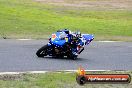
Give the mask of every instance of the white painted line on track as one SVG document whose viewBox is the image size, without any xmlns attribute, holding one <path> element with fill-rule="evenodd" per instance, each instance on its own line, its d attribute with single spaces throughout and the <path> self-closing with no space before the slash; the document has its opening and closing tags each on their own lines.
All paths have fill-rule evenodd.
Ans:
<svg viewBox="0 0 132 88">
<path fill-rule="evenodd" d="M 16 74 L 20 74 L 25 72 L 0 72 L 0 75 L 10 75 L 13 74 L 11 75 Z"/>
<path fill-rule="evenodd" d="M 35 74 L 40 73 L 45 73 L 49 71 L 27 71 L 25 72 L 0 72 L 0 75 L 6 75 L 15 74 L 13 75 L 17 74 L 21 74 L 26 73 L 33 74 L 37 73 Z"/>
<path fill-rule="evenodd" d="M 45 73 L 49 71 L 30 71 L 25 73 Z M 49 72 L 50 72 L 50 71 Z"/>
<path fill-rule="evenodd" d="M 31 39 L 16 39 L 19 40 L 25 41 L 28 40 L 33 40 Z"/>
<path fill-rule="evenodd" d="M 87 71 L 92 72 L 101 71 L 99 72 L 104 71 L 112 71 L 110 70 L 84 70 Z M 79 70 L 60 70 L 60 71 L 73 72 L 77 72 Z"/>
<path fill-rule="evenodd" d="M 96 41 L 99 42 L 104 42 L 108 43 L 117 42 L 122 42 L 120 41 Z"/>
<path fill-rule="evenodd" d="M 79 71 L 77 70 L 59 70 L 57 71 L 32 71 L 18 72 L 0 72 L 0 75 L 9 75 L 22 74 L 27 73 L 32 74 L 36 74 L 50 72 L 54 72 L 59 73 L 64 72 L 68 73 L 66 72 L 70 73 Z M 84 70 L 87 71 L 91 72 L 102 71 L 112 71 L 110 70 Z"/>
</svg>

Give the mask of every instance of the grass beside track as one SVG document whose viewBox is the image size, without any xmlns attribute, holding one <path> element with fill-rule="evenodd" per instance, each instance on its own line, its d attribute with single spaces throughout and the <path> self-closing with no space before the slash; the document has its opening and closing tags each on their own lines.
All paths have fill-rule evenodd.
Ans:
<svg viewBox="0 0 132 88">
<path fill-rule="evenodd" d="M 74 31 L 74 30 L 79 29 L 81 32 L 86 33 L 94 34 L 96 38 L 94 39 L 101 40 L 99 39 L 106 40 L 131 40 L 132 42 L 132 10 L 115 10 L 117 9 L 109 10 L 95 10 L 97 9 L 92 10 L 82 7 L 71 7 L 65 6 L 53 5 L 46 3 L 37 2 L 34 0 L 0 0 L 0 37 L 3 38 L 33 38 L 38 39 L 43 38 L 47 38 L 54 32 L 59 29 L 66 28 L 68 28 Z M 85 0 L 83 1 L 87 1 L 89 0 Z"/>
<path fill-rule="evenodd" d="M 132 83 L 128 84 L 87 84 L 83 86 L 78 85 L 76 82 L 76 73 L 66 73 L 64 72 L 60 73 L 52 72 L 47 72 L 49 73 L 41 74 L 28 74 L 28 73 L 16 75 L 0 75 L 0 88 L 130 88 L 132 87 Z M 109 73 L 115 74 L 113 73 L 120 74 L 118 73 L 123 74 L 130 74 L 132 77 L 132 72 L 129 71 L 125 72 L 121 72 L 112 71 L 108 72 L 86 72 L 90 74 L 92 73 L 93 74 L 111 74 Z"/>
</svg>

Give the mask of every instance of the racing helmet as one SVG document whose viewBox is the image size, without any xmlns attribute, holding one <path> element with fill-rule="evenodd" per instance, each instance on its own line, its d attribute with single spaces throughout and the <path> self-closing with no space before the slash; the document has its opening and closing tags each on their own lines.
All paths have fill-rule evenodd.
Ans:
<svg viewBox="0 0 132 88">
<path fill-rule="evenodd" d="M 81 36 L 81 32 L 80 31 L 76 31 L 76 37 L 80 38 Z"/>
<path fill-rule="evenodd" d="M 73 33 L 72 35 L 72 39 L 75 40 L 77 39 L 76 33 Z"/>
</svg>

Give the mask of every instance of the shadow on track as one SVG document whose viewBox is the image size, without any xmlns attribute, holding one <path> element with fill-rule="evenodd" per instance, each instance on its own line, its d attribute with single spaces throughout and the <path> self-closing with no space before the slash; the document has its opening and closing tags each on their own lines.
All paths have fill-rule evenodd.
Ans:
<svg viewBox="0 0 132 88">
<path fill-rule="evenodd" d="M 63 58 L 55 57 L 49 56 L 45 56 L 47 57 L 36 57 L 39 59 L 51 59 L 56 60 L 54 59 L 59 60 L 72 61 L 82 62 L 86 61 L 90 62 L 91 60 L 90 59 L 82 58 L 78 58 L 75 60 L 74 60 L 70 58 L 65 57 Z"/>
</svg>

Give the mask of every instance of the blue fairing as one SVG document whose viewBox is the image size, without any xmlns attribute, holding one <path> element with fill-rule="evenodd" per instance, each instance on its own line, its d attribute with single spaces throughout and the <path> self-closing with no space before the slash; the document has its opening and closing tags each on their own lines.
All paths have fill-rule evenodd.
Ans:
<svg viewBox="0 0 132 88">
<path fill-rule="evenodd" d="M 48 45 L 50 46 L 52 44 L 56 46 L 61 47 L 67 42 L 69 42 L 70 38 L 69 40 L 70 36 L 71 35 L 68 35 L 64 32 L 66 31 L 60 31 L 58 32 L 57 32 L 53 34 L 52 34 L 50 42 Z M 83 47 L 84 44 L 87 45 L 94 39 L 94 36 L 90 34 L 82 34 L 82 37 L 80 42 L 79 42 Z M 67 41 L 66 39 L 67 37 Z"/>
<path fill-rule="evenodd" d="M 90 34 L 82 34 L 83 40 L 85 40 L 85 45 L 89 44 L 94 38 L 94 36 Z"/>
<path fill-rule="evenodd" d="M 61 39 L 61 35 L 63 34 L 67 35 L 63 32 L 57 32 L 51 35 L 56 35 L 56 37 L 52 39 L 52 36 L 51 39 L 51 44 L 58 46 L 63 46 L 65 44 L 66 40 L 65 39 Z"/>
<path fill-rule="evenodd" d="M 94 38 L 94 36 L 90 34 L 83 34 L 83 38 L 85 38 L 85 40 L 93 40 Z"/>
<path fill-rule="evenodd" d="M 55 40 L 57 41 L 53 41 L 53 44 L 60 46 L 63 46 L 64 45 L 66 41 L 64 40 Z"/>
</svg>

